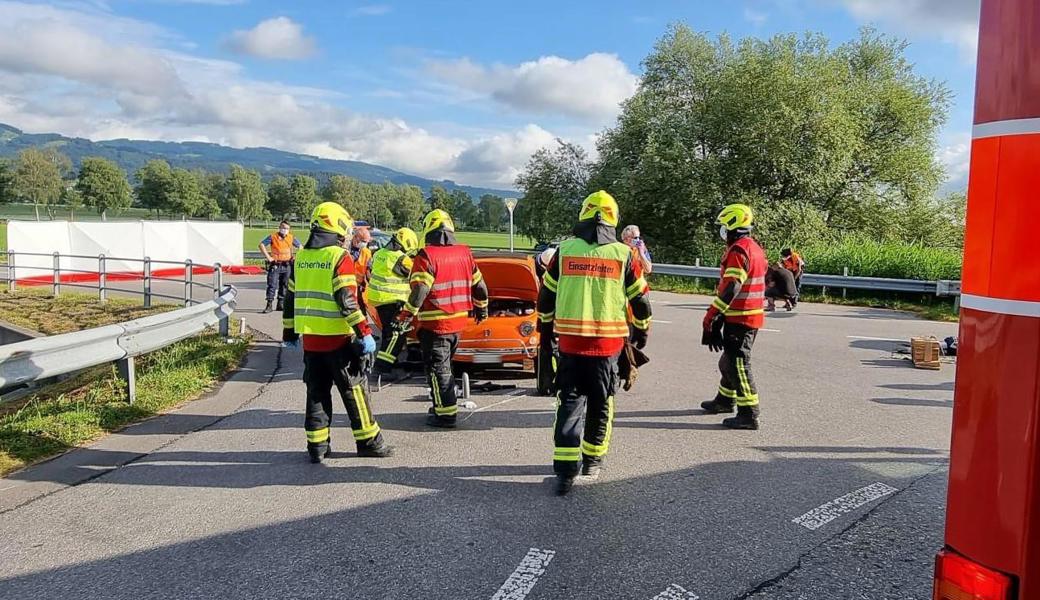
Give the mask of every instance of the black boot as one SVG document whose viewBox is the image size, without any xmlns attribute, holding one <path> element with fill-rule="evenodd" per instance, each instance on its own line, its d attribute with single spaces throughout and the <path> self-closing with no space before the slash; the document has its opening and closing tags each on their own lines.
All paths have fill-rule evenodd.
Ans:
<svg viewBox="0 0 1040 600">
<path fill-rule="evenodd" d="M 722 424 L 726 427 L 733 429 L 738 429 L 755 430 L 759 429 L 758 412 L 758 407 L 740 406 L 737 411 L 737 416 L 729 418 L 723 420 Z"/>
<path fill-rule="evenodd" d="M 554 484 L 554 493 L 558 496 L 564 496 L 570 491 L 573 486 L 575 477 L 571 476 L 567 476 L 557 475 Z"/>
<path fill-rule="evenodd" d="M 324 458 L 328 458 L 331 454 L 331 445 L 328 445 L 323 449 L 319 447 L 315 448 L 308 448 L 308 453 L 310 458 L 310 462 L 314 464 L 320 464 Z"/>
<path fill-rule="evenodd" d="M 699 405 L 706 413 L 710 414 L 733 413 L 734 411 L 734 406 L 732 402 L 727 402 L 721 401 L 717 398 L 712 400 L 703 402 Z"/>
<path fill-rule="evenodd" d="M 273 310 L 273 300 L 268 300 L 265 307 L 262 311 L 262 314 L 267 314 L 272 312 Z"/>
<path fill-rule="evenodd" d="M 449 429 L 453 429 L 457 427 L 457 419 L 455 415 L 449 416 L 445 416 L 437 415 L 433 407 L 429 407 L 426 419 L 426 424 L 433 427 Z"/>
<path fill-rule="evenodd" d="M 602 469 L 602 458 L 583 457 L 583 462 L 581 472 L 582 476 L 593 480 L 598 479 Z"/>
<path fill-rule="evenodd" d="M 375 439 L 369 442 L 359 442 L 357 445 L 357 456 L 369 458 L 384 458 L 392 455 L 393 451 L 390 445 L 386 443 L 380 432 Z"/>
<path fill-rule="evenodd" d="M 284 309 L 283 299 L 279 298 L 277 301 L 276 308 L 277 311 L 283 311 Z"/>
</svg>

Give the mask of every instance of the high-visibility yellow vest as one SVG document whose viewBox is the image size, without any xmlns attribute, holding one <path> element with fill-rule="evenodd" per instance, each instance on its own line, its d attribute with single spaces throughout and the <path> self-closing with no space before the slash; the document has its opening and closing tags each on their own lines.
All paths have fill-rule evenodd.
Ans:
<svg viewBox="0 0 1040 600">
<path fill-rule="evenodd" d="M 294 265 L 293 289 L 294 295 L 294 327 L 296 332 L 302 334 L 327 335 L 348 335 L 353 333 L 351 320 L 357 320 L 344 315 L 334 297 L 335 290 L 351 283 L 336 275 L 336 266 L 347 251 L 338 245 L 315 249 L 302 249 L 298 251 Z M 354 276 L 344 276 L 352 280 Z"/>
<path fill-rule="evenodd" d="M 627 303 L 625 285 L 625 264 L 631 252 L 627 245 L 617 242 L 601 245 L 593 245 L 581 239 L 575 238 L 561 243 L 558 251 L 559 277 L 556 288 L 557 298 L 555 317 L 555 330 L 561 335 L 606 338 L 620 338 L 629 336 L 626 311 Z"/>
<path fill-rule="evenodd" d="M 384 248 L 377 251 L 371 259 L 371 272 L 365 292 L 368 303 L 373 306 L 406 301 L 410 292 L 410 288 L 407 277 L 400 277 L 394 271 L 394 267 L 405 252 Z"/>
</svg>

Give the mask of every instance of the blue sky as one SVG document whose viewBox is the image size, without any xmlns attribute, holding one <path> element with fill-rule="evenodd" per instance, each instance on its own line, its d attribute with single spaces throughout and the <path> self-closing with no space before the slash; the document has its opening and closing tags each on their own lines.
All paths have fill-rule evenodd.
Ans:
<svg viewBox="0 0 1040 600">
<path fill-rule="evenodd" d="M 0 120 L 32 132 L 52 131 L 98 139 L 120 137 L 211 141 L 237 146 L 263 145 L 325 156 L 368 161 L 435 178 L 450 178 L 465 183 L 508 187 L 530 153 L 560 137 L 594 149 L 595 135 L 616 118 L 617 104 L 636 89 L 641 61 L 670 22 L 681 21 L 702 32 L 764 37 L 781 32 L 821 31 L 836 44 L 855 36 L 865 23 L 911 41 L 909 55 L 923 75 L 946 81 L 955 94 L 955 104 L 936 151 L 949 171 L 951 188 L 963 186 L 967 168 L 978 0 L 747 0 L 722 3 L 698 0 L 527 2 L 404 1 L 110 0 L 23 3 L 0 1 Z"/>
</svg>

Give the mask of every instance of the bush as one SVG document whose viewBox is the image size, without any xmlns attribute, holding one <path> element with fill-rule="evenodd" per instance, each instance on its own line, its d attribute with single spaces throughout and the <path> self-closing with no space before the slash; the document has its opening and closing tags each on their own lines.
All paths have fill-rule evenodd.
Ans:
<svg viewBox="0 0 1040 600">
<path fill-rule="evenodd" d="M 961 274 L 962 252 L 956 249 L 927 247 L 917 244 L 908 244 L 896 242 L 878 242 L 850 236 L 846 236 L 830 242 L 818 242 L 796 249 L 807 263 L 806 271 L 810 273 L 840 275 L 847 266 L 850 274 L 854 276 L 926 280 L 958 280 Z M 777 260 L 779 249 L 771 249 L 770 258 Z"/>
</svg>

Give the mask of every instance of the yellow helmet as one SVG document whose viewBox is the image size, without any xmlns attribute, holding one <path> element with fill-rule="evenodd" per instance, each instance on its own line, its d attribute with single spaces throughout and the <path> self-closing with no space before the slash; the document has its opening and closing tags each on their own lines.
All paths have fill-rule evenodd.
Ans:
<svg viewBox="0 0 1040 600">
<path fill-rule="evenodd" d="M 422 223 L 424 236 L 429 233 L 442 227 L 450 231 L 454 232 L 455 228 L 452 220 L 449 214 L 445 211 L 441 209 L 433 209 L 424 216 Z"/>
<path fill-rule="evenodd" d="M 406 227 L 402 227 L 395 232 L 393 237 L 406 253 L 411 253 L 418 249 L 419 245 L 417 234 L 411 229 Z"/>
<path fill-rule="evenodd" d="M 579 216 L 580 221 L 590 220 L 594 218 L 598 215 L 603 222 L 615 228 L 619 221 L 619 210 L 616 200 L 606 191 L 601 190 L 589 195 L 583 202 Z"/>
<path fill-rule="evenodd" d="M 751 227 L 753 222 L 753 213 L 751 208 L 744 204 L 730 204 L 723 208 L 717 218 L 717 222 L 725 227 L 729 230 L 742 229 L 746 229 Z"/>
<path fill-rule="evenodd" d="M 337 234 L 338 236 L 347 237 L 353 228 L 353 220 L 346 209 L 338 203 L 332 202 L 323 202 L 314 209 L 311 216 L 310 227 L 313 230 L 320 230 Z"/>
</svg>

